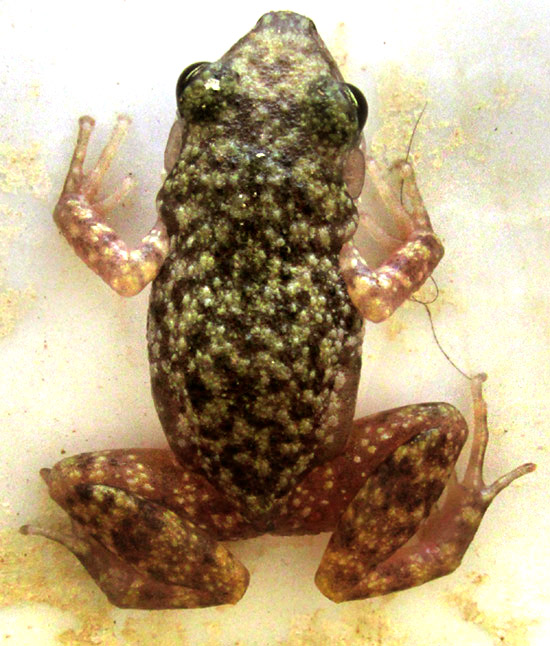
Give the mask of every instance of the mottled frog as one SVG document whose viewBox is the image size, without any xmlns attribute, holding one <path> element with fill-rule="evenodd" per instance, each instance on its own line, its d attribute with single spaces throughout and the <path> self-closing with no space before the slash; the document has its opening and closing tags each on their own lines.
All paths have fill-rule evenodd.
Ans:
<svg viewBox="0 0 550 646">
<path fill-rule="evenodd" d="M 86 174 L 82 166 L 94 121 L 81 117 L 77 147 L 53 218 L 78 255 L 117 292 L 130 297 L 152 281 L 147 333 L 153 397 L 170 449 L 105 450 L 71 457 L 41 472 L 51 495 L 72 519 L 72 533 L 63 534 L 27 525 L 23 531 L 60 541 L 77 556 L 114 605 L 139 608 L 198 607 L 239 601 L 246 589 L 250 575 L 222 542 L 270 533 L 286 535 L 333 531 L 315 579 L 320 591 L 334 601 L 371 597 L 422 583 L 456 569 L 492 498 L 511 481 L 533 468 L 525 464 L 487 488 L 480 477 L 487 434 L 480 376 L 473 381 L 475 417 L 474 446 L 463 483 L 453 477 L 455 463 L 467 435 L 467 425 L 457 409 L 441 402 L 407 406 L 353 421 L 365 320 L 383 321 L 429 277 L 444 253 L 433 231 L 408 162 L 393 168 L 403 182 L 406 208 L 384 180 L 373 159 L 365 159 L 359 146 L 368 108 L 360 92 L 345 82 L 310 19 L 288 12 L 268 13 L 217 62 L 193 64 L 182 73 L 177 85 L 178 116 L 166 152 L 167 177 L 158 196 L 158 221 L 136 249 L 130 250 L 103 218 L 132 186 L 126 180 L 112 196 L 98 198 L 105 174 L 130 121 L 121 116 L 95 168 Z M 359 217 L 355 203 L 365 173 L 402 234 L 382 264 L 370 269 L 352 241 Z M 447 482 L 451 481 L 443 504 L 436 504 Z"/>
</svg>

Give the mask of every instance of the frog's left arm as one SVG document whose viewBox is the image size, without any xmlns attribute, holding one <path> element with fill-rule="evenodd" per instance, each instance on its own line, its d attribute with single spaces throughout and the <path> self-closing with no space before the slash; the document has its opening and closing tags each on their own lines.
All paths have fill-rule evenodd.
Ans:
<svg viewBox="0 0 550 646">
<path fill-rule="evenodd" d="M 119 117 L 109 141 L 103 150 L 95 167 L 85 175 L 83 168 L 87 146 L 95 121 L 86 115 L 79 120 L 79 131 L 77 143 L 63 190 L 54 212 L 54 219 L 63 234 L 80 258 L 112 288 L 123 296 L 134 296 L 156 277 L 168 253 L 169 239 L 164 225 L 159 218 L 136 249 L 129 249 L 123 240 L 103 220 L 103 216 L 117 204 L 132 187 L 131 179 L 125 180 L 113 194 L 102 200 L 96 199 L 101 183 L 128 128 L 130 121 L 128 117 Z"/>
<path fill-rule="evenodd" d="M 429 218 L 416 184 L 412 167 L 406 162 L 401 162 L 395 165 L 394 170 L 399 174 L 410 208 L 405 209 L 398 197 L 382 177 L 374 160 L 368 157 L 366 165 L 367 179 L 402 233 L 401 243 L 393 253 L 380 265 L 374 269 L 370 269 L 353 242 L 345 243 L 340 254 L 340 265 L 351 299 L 363 317 L 373 322 L 380 322 L 389 317 L 397 307 L 421 286 L 431 274 L 443 256 L 443 246 L 433 231 Z"/>
</svg>

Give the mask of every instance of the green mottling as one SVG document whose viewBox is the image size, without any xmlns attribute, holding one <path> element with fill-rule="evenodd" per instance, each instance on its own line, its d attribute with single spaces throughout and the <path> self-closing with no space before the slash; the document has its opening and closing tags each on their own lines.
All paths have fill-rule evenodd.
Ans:
<svg viewBox="0 0 550 646">
<path fill-rule="evenodd" d="M 267 513 L 314 461 L 338 449 L 330 446 L 334 423 L 339 414 L 351 421 L 352 405 L 342 410 L 334 384 L 339 371 L 355 373 L 360 362 L 361 320 L 354 312 L 338 269 L 338 251 L 356 228 L 356 210 L 345 189 L 340 170 L 345 156 L 357 137 L 357 117 L 354 104 L 329 54 L 311 34 L 311 21 L 297 16 L 300 24 L 289 30 L 271 29 L 267 18 L 217 62 L 200 67 L 177 100 L 187 131 L 180 157 L 159 195 L 160 211 L 172 239 L 172 251 L 153 286 L 148 330 L 154 392 L 172 448 L 194 445 L 197 465 L 232 498 L 246 504 L 242 511 L 251 519 Z M 300 397 L 304 390 L 310 394 L 306 404 Z M 180 412 L 189 418 L 183 424 Z"/>
</svg>

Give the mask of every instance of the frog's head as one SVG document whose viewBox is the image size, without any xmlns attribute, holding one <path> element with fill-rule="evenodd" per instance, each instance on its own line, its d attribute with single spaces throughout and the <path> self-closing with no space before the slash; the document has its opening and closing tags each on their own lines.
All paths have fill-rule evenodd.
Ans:
<svg viewBox="0 0 550 646">
<path fill-rule="evenodd" d="M 335 62 L 318 34 L 313 21 L 292 12 L 273 12 L 263 16 L 252 30 L 240 40 L 217 62 L 196 64 L 187 68 L 180 77 L 177 88 L 178 110 L 190 133 L 196 125 L 204 142 L 208 130 L 217 136 L 224 132 L 236 142 L 276 147 L 284 154 L 301 154 L 345 151 L 356 145 L 367 116 L 367 104 L 361 93 L 355 88 L 345 83 Z"/>
</svg>

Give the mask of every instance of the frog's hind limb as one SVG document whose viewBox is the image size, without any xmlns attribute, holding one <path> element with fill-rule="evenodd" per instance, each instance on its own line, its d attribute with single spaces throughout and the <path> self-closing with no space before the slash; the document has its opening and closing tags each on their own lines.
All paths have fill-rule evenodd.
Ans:
<svg viewBox="0 0 550 646">
<path fill-rule="evenodd" d="M 88 144 L 95 122 L 90 116 L 82 116 L 79 121 L 79 131 L 76 145 L 64 186 L 53 216 L 57 225 L 78 256 L 115 291 L 124 296 L 134 296 L 156 277 L 168 253 L 169 239 L 164 225 L 159 218 L 137 248 L 131 249 L 104 220 L 104 216 L 117 205 L 132 188 L 134 182 L 127 177 L 114 193 L 101 200 L 97 198 L 105 176 L 129 127 L 130 119 L 124 115 L 118 118 L 110 138 L 93 169 L 86 173 L 83 168 Z"/>
<path fill-rule="evenodd" d="M 237 602 L 248 588 L 249 572 L 219 541 L 236 534 L 246 536 L 248 530 L 237 512 L 216 493 L 201 476 L 185 470 L 177 464 L 169 451 L 137 449 L 126 451 L 111 451 L 83 454 L 62 460 L 51 469 L 42 469 L 41 474 L 48 486 L 51 497 L 70 515 L 72 522 L 72 534 L 48 530 L 29 525 L 22 527 L 22 533 L 40 535 L 63 544 L 75 555 L 114 605 L 125 608 L 155 609 L 203 607 Z"/>
<path fill-rule="evenodd" d="M 482 478 L 483 460 L 488 439 L 486 408 L 481 388 L 484 375 L 474 377 L 472 388 L 474 407 L 474 434 L 471 452 L 463 481 L 458 483 L 453 466 L 466 435 L 465 422 L 457 411 L 448 405 L 441 404 L 441 422 L 424 431 L 395 451 L 367 480 L 343 514 L 330 541 L 316 575 L 316 583 L 323 594 L 335 602 L 372 597 L 415 586 L 452 572 L 458 567 L 479 526 L 485 512 L 496 495 L 516 479 L 534 470 L 535 464 L 523 464 L 487 487 Z M 443 488 L 445 474 L 451 476 L 443 501 L 430 509 Z M 411 408 L 411 419 L 423 415 L 421 406 Z"/>
</svg>

